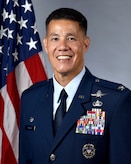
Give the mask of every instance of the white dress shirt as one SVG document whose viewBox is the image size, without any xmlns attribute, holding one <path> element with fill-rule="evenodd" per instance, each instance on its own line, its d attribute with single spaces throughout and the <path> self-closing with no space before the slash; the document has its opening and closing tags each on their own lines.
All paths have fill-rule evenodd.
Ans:
<svg viewBox="0 0 131 164">
<path fill-rule="evenodd" d="M 64 88 L 66 92 L 68 95 L 66 102 L 67 106 L 66 104 L 67 108 L 66 110 L 67 112 L 69 108 L 76 92 L 81 81 L 85 73 L 85 67 L 83 67 L 82 71 L 73 79 L 67 84 Z M 60 102 L 60 100 L 58 103 L 59 96 L 61 92 L 62 88 L 63 90 L 63 86 L 61 86 L 56 80 L 54 76 L 53 77 L 54 90 L 53 99 L 53 117 L 55 117 L 55 114 Z"/>
</svg>

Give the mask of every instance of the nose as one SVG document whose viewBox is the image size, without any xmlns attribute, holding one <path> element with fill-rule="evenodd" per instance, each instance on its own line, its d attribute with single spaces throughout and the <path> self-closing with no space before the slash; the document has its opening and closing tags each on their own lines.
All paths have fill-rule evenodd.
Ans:
<svg viewBox="0 0 131 164">
<path fill-rule="evenodd" d="M 66 41 L 67 40 L 61 40 L 59 43 L 59 45 L 58 50 L 61 51 L 65 51 L 69 50 L 69 47 Z"/>
</svg>

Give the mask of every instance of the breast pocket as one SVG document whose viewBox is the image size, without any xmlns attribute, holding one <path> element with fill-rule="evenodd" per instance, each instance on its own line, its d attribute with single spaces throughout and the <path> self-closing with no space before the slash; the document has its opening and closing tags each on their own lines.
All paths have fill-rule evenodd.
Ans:
<svg viewBox="0 0 131 164">
<path fill-rule="evenodd" d="M 106 136 L 104 135 L 95 135 L 83 134 L 79 134 L 77 133 L 75 137 L 75 150 L 77 161 L 79 160 L 83 161 L 83 164 L 88 162 L 92 164 L 93 163 L 98 162 L 96 163 L 101 163 L 101 164 L 105 163 L 106 159 L 107 145 L 106 140 Z"/>
</svg>

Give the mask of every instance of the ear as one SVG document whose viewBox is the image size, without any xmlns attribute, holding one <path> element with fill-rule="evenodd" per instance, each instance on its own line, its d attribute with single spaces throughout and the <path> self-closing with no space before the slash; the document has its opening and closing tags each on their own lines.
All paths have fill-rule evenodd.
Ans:
<svg viewBox="0 0 131 164">
<path fill-rule="evenodd" d="M 86 36 L 84 46 L 85 52 L 87 52 L 90 44 L 90 38 Z"/>
<path fill-rule="evenodd" d="M 46 36 L 43 40 L 43 43 L 46 53 L 48 53 L 47 46 L 47 39 Z"/>
</svg>

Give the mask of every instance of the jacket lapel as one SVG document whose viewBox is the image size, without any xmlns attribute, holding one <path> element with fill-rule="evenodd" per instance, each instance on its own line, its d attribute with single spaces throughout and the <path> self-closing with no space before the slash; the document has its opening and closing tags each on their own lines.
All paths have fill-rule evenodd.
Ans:
<svg viewBox="0 0 131 164">
<path fill-rule="evenodd" d="M 87 70 L 81 82 L 76 94 L 70 107 L 68 112 L 66 114 L 59 130 L 58 133 L 57 133 L 52 146 L 52 150 L 50 151 L 53 151 L 57 145 L 62 139 L 74 124 L 76 124 L 77 120 L 83 115 L 85 115 L 87 110 L 91 107 L 90 102 L 91 88 L 92 90 L 93 77 L 88 70 Z"/>
<path fill-rule="evenodd" d="M 53 139 L 54 140 L 53 128 L 52 124 L 53 120 L 52 122 L 53 118 L 53 102 L 52 104 L 53 100 L 53 87 L 52 80 L 48 83 L 48 87 L 47 85 L 45 89 L 44 87 L 42 93 L 41 97 L 40 102 L 39 104 L 38 102 L 39 108 L 41 111 L 41 112 L 37 112 L 36 110 L 37 115 L 39 113 L 39 116 L 38 116 L 40 123 L 41 121 L 40 125 L 44 127 L 42 127 L 43 129 L 43 133 L 41 133 L 45 136 L 44 137 L 46 136 L 48 141 L 49 141 L 51 144 Z"/>
</svg>

